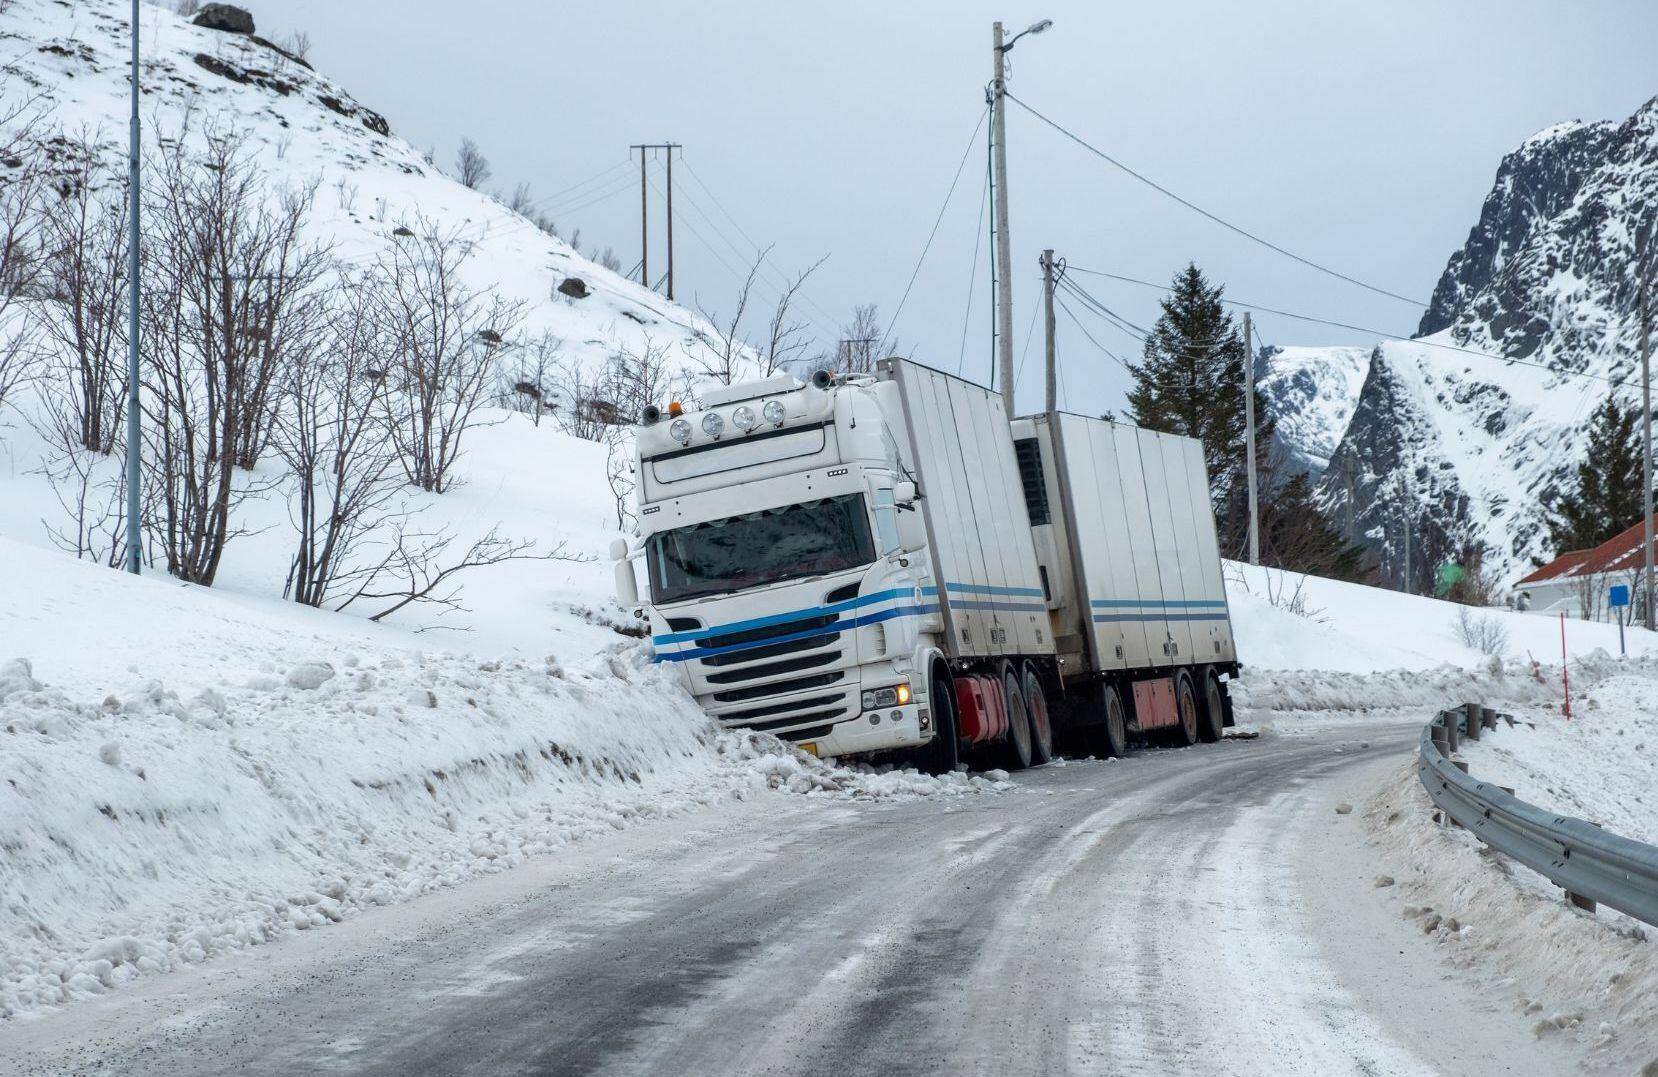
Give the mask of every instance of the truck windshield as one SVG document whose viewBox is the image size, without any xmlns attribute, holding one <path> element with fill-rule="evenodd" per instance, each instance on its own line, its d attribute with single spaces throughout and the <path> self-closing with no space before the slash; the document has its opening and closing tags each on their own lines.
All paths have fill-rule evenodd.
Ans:
<svg viewBox="0 0 1658 1077">
<path fill-rule="evenodd" d="M 735 591 L 790 579 L 836 572 L 871 563 L 875 554 L 862 494 L 850 494 L 737 516 L 672 530 L 652 536 L 647 548 L 653 602 L 668 603 L 711 593 Z"/>
</svg>

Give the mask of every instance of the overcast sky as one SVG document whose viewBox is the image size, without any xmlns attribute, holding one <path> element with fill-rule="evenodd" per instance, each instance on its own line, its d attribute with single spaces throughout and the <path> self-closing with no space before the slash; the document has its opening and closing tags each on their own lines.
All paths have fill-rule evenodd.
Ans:
<svg viewBox="0 0 1658 1077">
<path fill-rule="evenodd" d="M 1016 29 L 1050 16 L 1053 30 L 1021 41 L 1011 55 L 1010 91 L 1112 155 L 1222 217 L 1295 252 L 1396 293 L 1426 301 L 1447 258 L 1474 223 L 1501 156 L 1534 131 L 1563 119 L 1622 119 L 1658 90 L 1658 5 L 1649 0 L 1319 0 L 981 3 L 975 0 L 723 3 L 400 0 L 254 0 L 261 34 L 310 33 L 313 63 L 446 164 L 464 135 L 481 144 L 503 189 L 525 180 L 543 197 L 584 183 L 549 204 L 564 230 L 580 229 L 583 248 L 612 246 L 627 269 L 639 261 L 638 170 L 622 168 L 632 142 L 680 141 L 688 168 L 674 172 L 678 297 L 721 313 L 730 306 L 754 239 L 790 274 L 825 256 L 802 310 L 827 346 L 858 302 L 892 318 L 983 109 L 994 18 Z M 1414 332 L 1421 309 L 1332 280 L 1216 226 L 1068 143 L 1015 106 L 1008 112 L 1016 360 L 1035 324 L 1019 382 L 1021 407 L 1040 406 L 1039 250 L 1051 246 L 1072 265 L 1162 282 L 1191 259 L 1240 299 L 1402 334 Z M 992 368 L 984 221 L 985 133 L 980 130 L 916 284 L 892 329 L 903 352 L 985 382 Z M 1092 412 L 1121 406 L 1123 371 L 1059 314 L 1062 406 Z M 1075 273 L 1072 278 L 1132 323 L 1155 319 L 1157 293 Z M 1369 342 L 1370 338 L 1260 314 L 1262 338 L 1278 344 Z M 1121 356 L 1135 353 L 1135 341 L 1070 303 L 1099 344 Z M 651 276 L 665 268 L 661 204 L 653 191 Z"/>
</svg>

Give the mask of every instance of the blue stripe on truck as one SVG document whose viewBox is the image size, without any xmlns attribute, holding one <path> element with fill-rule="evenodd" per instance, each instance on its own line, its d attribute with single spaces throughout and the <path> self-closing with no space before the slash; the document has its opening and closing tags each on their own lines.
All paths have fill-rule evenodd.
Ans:
<svg viewBox="0 0 1658 1077">
<path fill-rule="evenodd" d="M 937 611 L 937 605 L 900 606 L 851 619 L 841 620 L 825 626 L 722 647 L 693 647 L 670 654 L 657 654 L 653 660 L 657 662 L 675 662 L 738 651 L 755 649 L 793 641 L 840 634 L 846 631 L 900 617 L 925 615 Z"/>
<path fill-rule="evenodd" d="M 914 588 L 902 588 L 882 591 L 827 605 L 808 608 L 700 629 L 653 636 L 651 642 L 656 645 L 682 642 L 785 623 L 859 608 L 895 598 L 914 598 Z"/>
<path fill-rule="evenodd" d="M 1147 622 L 1156 621 L 1203 621 L 1207 620 L 1222 621 L 1227 620 L 1227 612 L 1222 611 L 1181 613 L 1175 612 L 1094 614 L 1092 620 L 1096 623 L 1135 621 Z"/>
<path fill-rule="evenodd" d="M 1123 600 L 1092 600 L 1091 605 L 1095 608 L 1127 608 L 1150 607 L 1177 608 L 1226 608 L 1226 600 Z"/>
</svg>

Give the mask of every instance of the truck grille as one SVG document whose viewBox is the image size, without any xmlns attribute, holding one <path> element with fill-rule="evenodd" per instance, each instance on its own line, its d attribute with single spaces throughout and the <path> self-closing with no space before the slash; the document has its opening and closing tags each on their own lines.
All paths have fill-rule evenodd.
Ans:
<svg viewBox="0 0 1658 1077">
<path fill-rule="evenodd" d="M 714 700 L 721 703 L 734 702 L 824 687 L 839 681 L 844 677 L 844 671 L 832 671 L 807 677 L 756 685 L 717 693 L 713 696 Z"/>
<path fill-rule="evenodd" d="M 858 714 L 856 695 L 847 691 L 811 692 L 834 685 L 846 678 L 843 670 L 830 668 L 846 654 L 839 629 L 840 614 L 831 613 L 705 638 L 699 645 L 710 648 L 736 646 L 742 649 L 721 654 L 707 655 L 697 660 L 698 671 L 714 691 L 713 704 L 753 704 L 714 715 L 723 726 L 772 732 L 793 742 L 825 736 L 833 724 Z M 802 698 L 777 699 L 792 695 Z"/>
</svg>

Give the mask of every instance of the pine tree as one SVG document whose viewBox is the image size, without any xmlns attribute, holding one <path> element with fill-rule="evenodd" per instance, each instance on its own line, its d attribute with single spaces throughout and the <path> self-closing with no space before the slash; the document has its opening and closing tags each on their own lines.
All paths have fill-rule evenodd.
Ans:
<svg viewBox="0 0 1658 1077">
<path fill-rule="evenodd" d="M 1368 553 L 1363 547 L 1347 542 L 1329 522 L 1314 500 L 1311 481 L 1307 472 L 1300 472 L 1285 480 L 1277 483 L 1262 504 L 1261 541 L 1263 562 L 1273 566 L 1330 578 L 1363 582 L 1372 576 Z"/>
<path fill-rule="evenodd" d="M 1638 408 L 1620 406 L 1615 396 L 1609 394 L 1591 418 L 1587 454 L 1578 467 L 1576 488 L 1561 497 L 1548 523 L 1556 553 L 1592 548 L 1639 521 L 1643 510 Z"/>
<path fill-rule="evenodd" d="M 1244 366 L 1249 350 L 1222 302 L 1223 286 L 1212 286 L 1193 263 L 1174 278 L 1170 296 L 1162 301 L 1162 312 L 1149 335 L 1140 362 L 1127 364 L 1137 383 L 1128 394 L 1130 420 L 1142 427 L 1196 438 L 1203 443 L 1223 555 L 1239 556 L 1247 534 Z M 1258 480 L 1266 470 L 1266 447 L 1272 443 L 1273 428 L 1261 397 L 1256 393 Z"/>
</svg>

